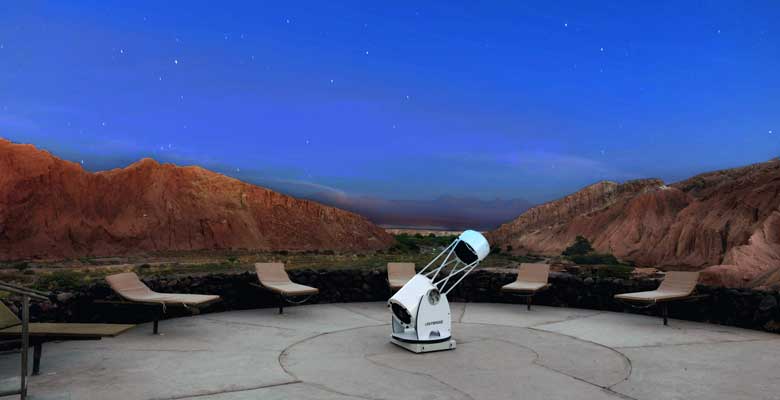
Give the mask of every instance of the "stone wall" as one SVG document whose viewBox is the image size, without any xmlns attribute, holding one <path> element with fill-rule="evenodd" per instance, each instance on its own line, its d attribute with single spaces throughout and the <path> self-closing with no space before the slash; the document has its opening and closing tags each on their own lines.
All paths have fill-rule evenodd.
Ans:
<svg viewBox="0 0 780 400">
<path fill-rule="evenodd" d="M 669 310 L 671 318 L 708 322 L 776 332 L 780 332 L 780 293 L 699 286 L 698 292 L 707 296 L 695 301 L 674 303 Z M 103 303 L 104 300 L 118 300 L 107 285 L 100 282 L 77 291 L 55 294 L 58 300 L 50 303 L 33 303 L 31 314 L 34 320 L 81 322 L 116 322 L 137 323 L 151 320 L 159 310 L 153 307 L 146 308 L 123 304 Z M 655 289 L 659 282 L 654 280 L 626 280 L 611 278 L 580 277 L 567 273 L 551 273 L 552 287 L 534 298 L 534 304 L 652 314 L 657 312 L 654 308 L 636 309 L 613 300 L 614 294 Z M 258 283 L 255 273 L 222 274 L 167 277 L 144 280 L 152 289 L 163 292 L 219 294 L 224 300 L 202 311 L 204 312 L 273 307 L 278 306 L 278 299 L 273 295 L 252 285 Z M 289 271 L 292 280 L 303 284 L 318 287 L 322 292 L 310 302 L 319 303 L 386 301 L 390 295 L 386 281 L 386 271 L 382 269 L 367 270 L 295 270 Z M 526 299 L 500 294 L 500 286 L 515 280 L 515 274 L 480 270 L 469 275 L 449 296 L 450 301 L 514 303 L 524 303 Z M 170 307 L 166 313 L 166 317 L 189 315 L 189 311 L 178 307 Z"/>
</svg>

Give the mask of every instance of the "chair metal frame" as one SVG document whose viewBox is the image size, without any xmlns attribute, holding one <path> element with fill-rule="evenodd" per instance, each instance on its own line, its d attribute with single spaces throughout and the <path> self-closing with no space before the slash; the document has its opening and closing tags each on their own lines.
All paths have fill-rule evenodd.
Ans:
<svg viewBox="0 0 780 400">
<path fill-rule="evenodd" d="M 46 301 L 49 300 L 50 293 L 27 288 L 0 281 L 0 290 L 20 295 L 22 296 L 21 344 L 20 388 L 4 392 L 0 392 L 0 397 L 20 394 L 20 400 L 26 400 L 27 396 L 28 382 L 27 377 L 29 373 L 29 349 L 30 345 L 29 334 L 29 305 L 31 299 Z M 40 345 L 35 345 L 35 357 L 38 361 L 40 358 Z"/>
</svg>

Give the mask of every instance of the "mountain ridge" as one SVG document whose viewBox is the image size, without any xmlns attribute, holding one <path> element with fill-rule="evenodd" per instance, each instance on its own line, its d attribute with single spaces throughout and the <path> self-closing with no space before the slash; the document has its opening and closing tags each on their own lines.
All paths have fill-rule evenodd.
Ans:
<svg viewBox="0 0 780 400">
<path fill-rule="evenodd" d="M 534 207 L 488 234 L 492 244 L 505 248 L 510 245 L 513 251 L 557 255 L 579 235 L 587 236 L 597 251 L 613 253 L 620 258 L 644 266 L 679 267 L 704 269 L 703 278 L 704 283 L 727 286 L 751 286 L 754 279 L 780 263 L 780 161 L 774 159 L 767 162 L 703 173 L 666 186 L 659 178 L 630 181 L 621 184 L 600 182 L 557 200 Z"/>
<path fill-rule="evenodd" d="M 27 144 L 15 144 L 0 137 L 0 259 L 53 258 L 132 254 L 159 251 L 222 249 L 285 250 L 337 250 L 364 251 L 386 249 L 394 243 L 392 236 L 362 216 L 308 200 L 298 199 L 195 166 L 181 167 L 144 158 L 126 167 L 92 173 L 84 170 L 80 164 L 60 159 L 48 152 Z"/>
</svg>

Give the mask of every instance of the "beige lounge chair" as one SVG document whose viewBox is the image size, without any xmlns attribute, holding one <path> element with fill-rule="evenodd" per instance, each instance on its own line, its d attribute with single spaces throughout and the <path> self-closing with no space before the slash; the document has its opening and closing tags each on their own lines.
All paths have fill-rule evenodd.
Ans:
<svg viewBox="0 0 780 400">
<path fill-rule="evenodd" d="M 531 310 L 532 299 L 535 294 L 549 287 L 548 281 L 550 268 L 549 264 L 533 263 L 521 263 L 518 269 L 516 281 L 502 287 L 500 291 L 519 295 L 527 298 L 527 309 Z"/>
<path fill-rule="evenodd" d="M 190 294 L 162 293 L 153 291 L 141 281 L 135 273 L 131 272 L 128 272 L 107 276 L 106 280 L 112 289 L 121 297 L 130 302 L 151 305 L 161 305 L 163 314 L 168 306 L 182 306 L 191 310 L 196 313 L 202 308 L 220 300 L 220 296 L 216 295 Z M 154 320 L 153 331 L 157 335 L 159 318 Z"/>
<path fill-rule="evenodd" d="M 399 262 L 391 262 L 387 264 L 388 283 L 390 290 L 394 291 L 398 290 L 406 284 L 410 279 L 416 275 L 415 267 L 415 263 Z"/>
<path fill-rule="evenodd" d="M 657 290 L 649 291 L 619 294 L 614 296 L 616 299 L 628 302 L 639 303 L 645 304 L 649 306 L 659 304 L 663 319 L 664 325 L 668 325 L 668 308 L 667 303 L 672 301 L 685 300 L 692 298 L 699 278 L 699 272 L 668 271 Z"/>
<path fill-rule="evenodd" d="M 256 263 L 255 267 L 260 285 L 253 285 L 258 287 L 263 288 L 275 293 L 279 296 L 279 314 L 283 313 L 284 302 L 286 301 L 292 304 L 300 304 L 306 301 L 311 297 L 319 293 L 319 289 L 312 287 L 295 283 L 291 281 L 286 271 L 283 263 Z M 301 297 L 306 296 L 302 301 L 293 301 L 289 298 L 296 297 Z"/>
<path fill-rule="evenodd" d="M 104 337 L 114 337 L 134 327 L 136 325 L 124 324 L 78 323 L 28 323 L 28 333 L 33 349 L 33 375 L 39 375 L 42 344 L 46 342 L 70 340 L 99 340 Z M 0 338 L 16 338 L 21 336 L 22 328 L 22 321 L 0 301 Z"/>
</svg>

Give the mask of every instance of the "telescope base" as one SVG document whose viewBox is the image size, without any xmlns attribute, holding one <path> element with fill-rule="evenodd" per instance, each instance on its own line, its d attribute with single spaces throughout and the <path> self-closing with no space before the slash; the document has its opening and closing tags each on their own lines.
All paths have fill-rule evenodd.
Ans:
<svg viewBox="0 0 780 400">
<path fill-rule="evenodd" d="M 391 343 L 392 343 L 412 352 L 417 353 L 423 353 L 447 350 L 451 350 L 456 348 L 456 341 L 453 339 L 433 343 L 429 342 L 412 342 L 399 340 L 394 337 L 391 337 Z"/>
</svg>

